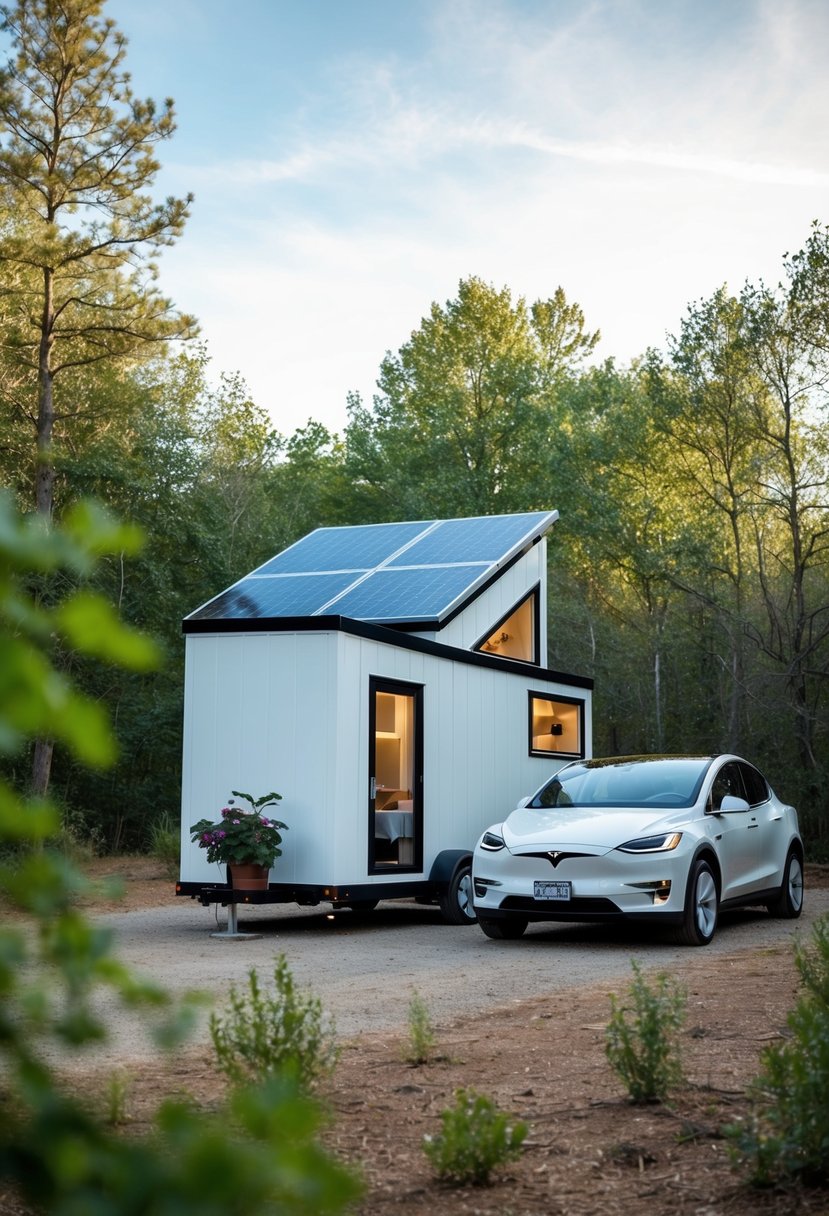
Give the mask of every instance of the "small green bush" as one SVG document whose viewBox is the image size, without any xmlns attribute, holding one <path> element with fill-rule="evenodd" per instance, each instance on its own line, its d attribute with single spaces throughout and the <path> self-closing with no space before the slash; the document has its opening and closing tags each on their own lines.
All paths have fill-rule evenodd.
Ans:
<svg viewBox="0 0 829 1216">
<path fill-rule="evenodd" d="M 804 991 L 787 1021 L 792 1037 L 765 1050 L 761 1058 L 761 1072 L 752 1089 L 753 1109 L 750 1119 L 727 1128 L 736 1162 L 749 1167 L 754 1183 L 766 1185 L 797 1176 L 809 1183 L 829 1184 L 829 921 L 826 917 L 815 924 L 810 945 L 796 947 L 796 961 Z"/>
<path fill-rule="evenodd" d="M 416 992 L 412 995 L 408 1009 L 409 1042 L 405 1055 L 406 1061 L 415 1066 L 428 1063 L 431 1057 L 435 1044 L 435 1035 L 428 1008 L 420 994 Z"/>
<path fill-rule="evenodd" d="M 250 969 L 246 993 L 231 986 L 228 1011 L 225 1016 L 211 1015 L 210 1032 L 219 1068 L 236 1085 L 289 1073 L 301 1089 L 311 1089 L 316 1081 L 333 1070 L 339 1053 L 331 1020 L 323 1012 L 320 1000 L 312 994 L 298 992 L 285 956 L 280 954 L 275 961 L 273 990 L 262 991 L 256 969 Z"/>
<path fill-rule="evenodd" d="M 128 1074 L 122 1071 L 115 1071 L 107 1079 L 104 1100 L 106 1110 L 105 1121 L 111 1127 L 119 1127 L 131 1121 L 128 1107 L 131 1079 Z"/>
<path fill-rule="evenodd" d="M 664 973 L 655 976 L 655 986 L 651 987 L 635 961 L 631 964 L 635 975 L 629 987 L 627 1003 L 622 1003 L 611 993 L 611 1018 L 606 1030 L 605 1050 L 609 1063 L 624 1084 L 632 1101 L 639 1103 L 661 1101 L 683 1078 L 678 1035 L 685 1018 L 685 992 Z"/>
<path fill-rule="evenodd" d="M 499 1165 L 520 1156 L 522 1144 L 528 1132 L 527 1124 L 499 1110 L 492 1100 L 471 1090 L 456 1091 L 456 1105 L 441 1112 L 442 1133 L 434 1137 L 424 1136 L 423 1149 L 439 1178 L 457 1185 L 485 1185 L 489 1183 L 491 1171 Z"/>
<path fill-rule="evenodd" d="M 150 850 L 152 854 L 161 864 L 165 872 L 173 877 L 179 874 L 181 846 L 180 835 L 180 824 L 168 812 L 164 812 L 159 818 L 154 821 L 150 829 Z"/>
</svg>

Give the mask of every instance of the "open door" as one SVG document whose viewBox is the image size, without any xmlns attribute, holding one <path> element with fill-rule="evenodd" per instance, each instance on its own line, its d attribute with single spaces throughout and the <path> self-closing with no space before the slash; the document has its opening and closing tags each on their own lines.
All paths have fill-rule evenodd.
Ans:
<svg viewBox="0 0 829 1216">
<path fill-rule="evenodd" d="M 423 756 L 422 687 L 371 677 L 369 684 L 369 770 L 368 867 L 370 874 L 421 870 L 423 854 L 422 797 Z"/>
</svg>

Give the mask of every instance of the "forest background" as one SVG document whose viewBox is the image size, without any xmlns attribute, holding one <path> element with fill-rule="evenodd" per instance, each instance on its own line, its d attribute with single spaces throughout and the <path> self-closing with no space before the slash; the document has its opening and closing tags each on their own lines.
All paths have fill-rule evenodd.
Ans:
<svg viewBox="0 0 829 1216">
<path fill-rule="evenodd" d="M 108 708 L 120 741 L 120 759 L 106 774 L 83 769 L 59 744 L 47 758 L 21 751 L 2 762 L 17 786 L 49 791 L 62 807 L 66 833 L 108 852 L 145 849 L 155 826 L 177 822 L 180 778 L 184 615 L 315 527 L 549 509 L 561 512 L 549 543 L 549 666 L 595 679 L 594 754 L 736 751 L 760 765 L 779 794 L 797 804 L 812 858 L 829 857 L 827 761 L 829 654 L 829 229 L 817 220 L 799 252 L 782 257 L 779 285 L 746 284 L 737 295 L 723 287 L 691 305 L 674 336 L 625 365 L 593 360 L 598 335 L 559 285 L 533 303 L 470 274 L 450 301 L 432 304 L 401 349 L 384 357 L 371 402 L 351 395 L 344 432 L 335 435 L 313 419 L 290 435 L 281 434 L 235 372 L 213 380 L 195 322 L 158 292 L 153 257 L 184 231 L 190 199 L 152 203 L 156 145 L 174 132 L 173 108 L 135 100 L 123 71 L 124 45 L 95 0 L 29 0 L 5 12 L 17 51 L 0 82 L 0 476 L 22 512 L 58 522 L 79 499 L 93 496 L 146 534 L 142 553 L 106 557 L 86 581 L 43 576 L 33 589 L 51 606 L 88 589 L 105 595 L 126 621 L 157 638 L 165 661 L 154 672 L 115 672 L 63 648 L 53 658 L 86 693 Z M 76 31 L 53 23 L 56 11 L 73 15 Z"/>
</svg>

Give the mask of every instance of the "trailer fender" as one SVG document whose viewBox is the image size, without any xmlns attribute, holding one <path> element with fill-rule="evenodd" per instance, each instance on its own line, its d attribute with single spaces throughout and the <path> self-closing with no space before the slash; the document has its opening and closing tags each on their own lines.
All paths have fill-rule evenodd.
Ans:
<svg viewBox="0 0 829 1216">
<path fill-rule="evenodd" d="M 476 923 L 477 917 L 473 905 L 471 875 L 472 853 L 467 850 L 445 850 L 438 854 L 433 863 L 430 874 L 430 880 L 436 891 L 442 915 L 448 923 L 458 925 L 468 925 Z"/>
</svg>

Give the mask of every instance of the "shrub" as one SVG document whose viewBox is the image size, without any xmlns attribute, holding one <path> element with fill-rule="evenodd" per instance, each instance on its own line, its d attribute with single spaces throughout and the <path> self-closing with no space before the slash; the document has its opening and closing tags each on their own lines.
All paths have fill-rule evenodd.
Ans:
<svg viewBox="0 0 829 1216">
<path fill-rule="evenodd" d="M 485 1185 L 489 1183 L 491 1171 L 501 1164 L 520 1156 L 522 1144 L 528 1132 L 527 1124 L 499 1110 L 492 1100 L 471 1090 L 456 1091 L 456 1105 L 441 1112 L 443 1131 L 435 1137 L 424 1136 L 423 1149 L 440 1179 L 459 1185 Z"/>
<path fill-rule="evenodd" d="M 427 1005 L 416 991 L 412 996 L 408 1009 L 409 1044 L 405 1056 L 406 1060 L 413 1065 L 425 1064 L 429 1062 L 435 1043 L 435 1035 Z"/>
<path fill-rule="evenodd" d="M 86 919 L 75 903 L 85 883 L 66 856 L 42 846 L 57 837 L 59 818 L 53 805 L 17 794 L 0 770 L 0 904 L 14 904 L 21 918 L 0 928 L 0 1196 L 19 1198 L 24 1208 L 64 1216 L 82 1213 L 103 1216 L 176 1212 L 176 1216 L 229 1216 L 240 1213 L 316 1216 L 348 1210 L 362 1188 L 352 1173 L 328 1154 L 317 1141 L 322 1112 L 290 1080 L 232 1092 L 230 1108 L 209 1116 L 184 1104 L 164 1103 L 150 1133 L 125 1136 L 107 1125 L 123 1120 L 125 1096 L 118 1081 L 91 1111 L 48 1062 L 57 1052 L 76 1051 L 108 1036 L 97 993 L 105 985 L 128 1004 L 171 1014 L 169 1022 L 157 1028 L 171 1045 L 188 1020 L 163 990 L 141 982 L 110 954 L 108 930 Z M 18 757 L 34 734 L 63 740 L 75 760 L 105 764 L 113 753 L 113 737 L 100 707 L 75 691 L 68 676 L 52 667 L 53 639 L 77 655 L 145 665 L 147 652 L 103 602 L 82 595 L 53 608 L 30 597 L 31 574 L 63 570 L 81 578 L 92 568 L 96 555 L 129 551 L 131 537 L 89 507 L 76 507 L 60 529 L 46 530 L 41 519 L 20 520 L 0 493 L 0 756 Z"/>
<path fill-rule="evenodd" d="M 685 991 L 663 973 L 655 977 L 655 986 L 651 987 L 635 961 L 631 964 L 635 975 L 629 987 L 627 1003 L 622 1003 L 611 993 L 611 1018 L 606 1030 L 605 1050 L 610 1065 L 623 1082 L 632 1101 L 641 1103 L 663 1100 L 671 1089 L 681 1083 L 683 1077 L 678 1036 L 685 1019 Z"/>
<path fill-rule="evenodd" d="M 164 812 L 159 818 L 154 821 L 150 829 L 150 850 L 152 854 L 161 864 L 165 872 L 173 877 L 179 874 L 181 848 L 179 823 L 168 812 Z"/>
<path fill-rule="evenodd" d="M 767 1185 L 789 1177 L 802 1177 L 807 1183 L 829 1183 L 829 920 L 824 918 L 815 924 L 810 945 L 796 947 L 796 964 L 805 990 L 787 1020 L 792 1038 L 765 1049 L 761 1058 L 761 1072 L 752 1089 L 753 1111 L 748 1121 L 727 1128 L 736 1161 L 749 1167 L 757 1185 Z"/>
<path fill-rule="evenodd" d="M 339 1053 L 331 1020 L 323 1012 L 320 1000 L 312 994 L 298 992 L 284 954 L 277 957 L 274 969 L 274 983 L 272 991 L 262 991 L 256 969 L 250 969 L 246 993 L 231 987 L 228 1013 L 224 1016 L 213 1014 L 210 1020 L 210 1032 L 219 1067 L 235 1085 L 290 1073 L 302 1089 L 310 1089 L 317 1080 L 333 1070 Z"/>
</svg>

